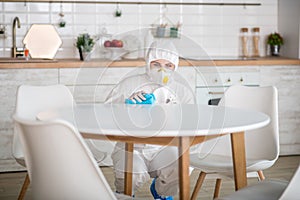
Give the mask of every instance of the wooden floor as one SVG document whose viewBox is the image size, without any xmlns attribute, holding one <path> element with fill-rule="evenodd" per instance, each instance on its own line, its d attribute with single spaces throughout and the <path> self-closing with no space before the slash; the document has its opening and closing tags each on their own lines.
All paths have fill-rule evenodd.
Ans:
<svg viewBox="0 0 300 200">
<path fill-rule="evenodd" d="M 273 167 L 269 169 L 264 171 L 264 173 L 267 179 L 278 180 L 282 180 L 289 181 L 299 164 L 300 160 L 300 156 L 286 156 L 284 157 L 280 157 Z M 16 173 L 0 173 L 0 200 L 13 200 L 17 199 L 18 194 L 24 179 L 26 172 L 18 172 Z M 208 177 L 205 181 L 203 186 L 198 196 L 198 199 L 212 199 L 213 192 L 215 180 Z M 234 184 L 232 179 L 228 178 L 223 179 L 220 196 L 232 193 L 234 190 Z M 152 200 L 153 199 L 149 191 L 150 182 L 143 186 L 140 190 L 136 192 L 136 197 L 144 199 Z M 109 167 L 103 167 L 101 168 L 113 190 L 114 190 L 113 181 L 114 181 L 112 169 Z M 191 190 L 193 189 L 195 182 L 199 172 L 194 170 L 191 176 Z M 248 185 L 255 184 L 258 180 L 255 178 L 248 178 Z M 31 190 L 30 186 L 25 199 L 31 200 Z M 179 199 L 176 195 L 174 199 Z"/>
</svg>

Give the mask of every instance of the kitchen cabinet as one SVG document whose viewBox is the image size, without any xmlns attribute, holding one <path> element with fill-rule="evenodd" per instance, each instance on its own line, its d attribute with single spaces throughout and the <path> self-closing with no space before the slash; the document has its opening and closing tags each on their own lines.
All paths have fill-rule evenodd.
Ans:
<svg viewBox="0 0 300 200">
<path fill-rule="evenodd" d="M 15 108 L 16 96 L 17 90 L 19 85 L 25 84 L 34 85 L 43 85 L 58 84 L 58 69 L 0 69 L 0 96 L 1 94 L 0 103 L 0 163 L 0 171 L 13 170 L 19 170 L 23 168 L 16 163 L 12 157 L 12 143 L 13 129 L 13 125 L 11 117 L 13 115 Z"/>
<path fill-rule="evenodd" d="M 110 91 L 123 77 L 137 73 L 143 72 L 142 69 L 137 69 L 137 67 L 123 67 L 93 68 L 86 67 L 84 68 L 52 68 L 14 69 L 0 69 L 0 96 L 0 166 L 0 171 L 11 171 L 23 169 L 16 163 L 12 157 L 11 148 L 13 132 L 13 124 L 11 118 L 15 108 L 16 93 L 19 85 L 23 84 L 38 85 L 63 84 L 67 86 L 72 92 L 77 103 L 103 102 Z M 278 88 L 279 100 L 279 119 L 281 155 L 287 155 L 300 154 L 300 135 L 299 131 L 300 123 L 300 92 L 299 88 L 300 84 L 300 65 L 276 65 L 272 66 L 262 65 L 250 65 L 246 66 L 218 66 L 180 67 L 178 72 L 188 82 L 186 82 L 198 97 L 198 103 L 208 103 L 202 99 L 214 96 L 209 94 L 201 96 L 198 90 L 203 88 L 205 92 L 214 91 L 223 91 L 230 85 L 238 83 L 255 86 L 256 85 L 266 86 L 273 85 Z M 112 149 L 111 144 L 100 143 L 109 153 Z M 111 164 L 110 155 L 108 155 L 105 164 Z M 222 96 L 218 94 L 217 97 Z"/>
<path fill-rule="evenodd" d="M 298 0 L 279 0 L 278 3 L 278 29 L 279 33 L 283 35 L 284 41 L 284 45 L 280 48 L 282 48 L 280 55 L 288 57 L 293 58 L 300 58 L 300 1 Z"/>
<path fill-rule="evenodd" d="M 274 66 L 270 67 L 262 66 L 260 68 L 260 86 L 274 85 L 278 89 L 279 117 L 280 144 L 280 155 L 300 154 L 300 90 L 300 66 L 298 65 L 295 66 L 292 65 L 288 66 Z"/>
<path fill-rule="evenodd" d="M 90 68 L 67 68 L 59 70 L 59 83 L 65 85 L 70 88 L 76 102 L 79 103 L 100 103 L 105 101 L 105 99 L 114 86 L 120 81 L 126 77 L 140 73 L 145 73 L 144 67 L 140 68 L 133 67 L 111 68 Z M 187 68 L 183 67 L 178 69 L 178 73 L 186 80 L 190 88 L 195 88 L 195 70 L 192 68 Z"/>
</svg>

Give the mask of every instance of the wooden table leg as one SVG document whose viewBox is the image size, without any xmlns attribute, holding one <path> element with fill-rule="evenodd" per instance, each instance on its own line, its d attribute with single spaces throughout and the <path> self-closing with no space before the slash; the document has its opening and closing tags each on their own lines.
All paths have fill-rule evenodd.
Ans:
<svg viewBox="0 0 300 200">
<path fill-rule="evenodd" d="M 127 195 L 132 196 L 132 179 L 133 161 L 133 154 L 134 144 L 132 143 L 126 143 L 125 146 L 125 176 L 124 185 L 125 189 L 124 193 Z"/>
<path fill-rule="evenodd" d="M 179 148 L 178 146 L 179 158 L 178 162 L 179 168 L 179 185 L 180 193 L 179 195 L 181 200 L 185 200 L 190 199 L 190 193 L 189 189 L 190 185 L 189 168 L 190 162 L 190 142 L 189 137 L 180 137 L 179 140 Z"/>
<path fill-rule="evenodd" d="M 238 190 L 246 186 L 247 186 L 246 164 L 245 146 L 244 133 L 245 132 L 240 132 L 238 133 L 232 133 L 231 136 L 232 153 L 233 161 L 233 165 L 235 184 L 235 189 Z"/>
</svg>

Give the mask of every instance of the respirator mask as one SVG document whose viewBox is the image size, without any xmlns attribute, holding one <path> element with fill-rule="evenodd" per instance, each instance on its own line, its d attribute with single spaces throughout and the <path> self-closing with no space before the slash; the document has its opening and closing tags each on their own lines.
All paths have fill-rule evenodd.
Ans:
<svg viewBox="0 0 300 200">
<path fill-rule="evenodd" d="M 167 85 L 172 82 L 173 78 L 173 76 L 174 70 L 170 69 L 169 68 L 165 66 L 161 66 L 161 65 L 156 63 L 156 66 L 151 68 L 149 71 L 150 80 L 158 84 L 163 85 Z"/>
</svg>

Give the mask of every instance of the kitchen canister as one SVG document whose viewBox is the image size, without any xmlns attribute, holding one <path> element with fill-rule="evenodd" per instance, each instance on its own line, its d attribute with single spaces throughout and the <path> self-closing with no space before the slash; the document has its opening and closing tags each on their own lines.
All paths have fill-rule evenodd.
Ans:
<svg viewBox="0 0 300 200">
<path fill-rule="evenodd" d="M 260 29 L 257 27 L 256 27 L 252 29 L 253 34 L 252 38 L 253 42 L 253 52 L 252 56 L 255 57 L 259 57 L 260 55 L 259 49 L 260 39 Z"/>
<path fill-rule="evenodd" d="M 248 28 L 241 28 L 241 39 L 240 37 L 241 41 L 242 53 L 242 57 L 249 57 L 248 48 L 249 44 L 248 46 Z"/>
</svg>

